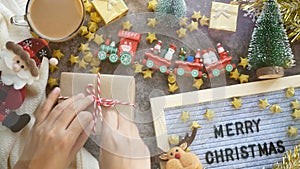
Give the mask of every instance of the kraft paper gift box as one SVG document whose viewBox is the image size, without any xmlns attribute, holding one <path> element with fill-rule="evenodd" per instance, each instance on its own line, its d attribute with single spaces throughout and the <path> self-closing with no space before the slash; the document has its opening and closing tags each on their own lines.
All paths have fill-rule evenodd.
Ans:
<svg viewBox="0 0 300 169">
<path fill-rule="evenodd" d="M 105 24 L 107 24 L 114 20 L 119 18 L 127 14 L 128 10 L 128 8 L 125 3 L 121 0 L 116 0 L 116 4 L 113 4 L 109 5 L 109 0 L 96 0 L 92 1 L 92 3 L 94 6 L 96 11 L 98 12 Z"/>
<path fill-rule="evenodd" d="M 130 76 L 113 75 L 101 74 L 100 81 L 101 85 L 100 86 L 100 94 L 101 98 L 118 100 L 118 101 L 134 103 L 135 99 L 135 81 L 134 77 Z M 83 93 L 87 95 L 87 91 L 86 91 L 88 84 L 93 84 L 96 92 L 97 92 L 97 74 L 77 73 L 62 72 L 60 81 L 61 95 L 69 97 L 81 93 Z M 120 105 L 116 104 L 113 108 L 106 108 L 102 106 L 102 111 L 103 115 L 108 109 L 114 109 L 121 113 L 124 117 L 130 119 L 128 120 L 133 120 L 134 116 L 134 109 L 132 106 L 124 105 Z M 87 110 L 93 113 L 94 109 L 93 104 L 90 105 Z"/>
<path fill-rule="evenodd" d="M 235 32 L 236 30 L 238 14 L 239 5 L 233 5 L 224 3 L 216 2 L 212 2 L 212 4 L 210 20 L 209 28 L 214 29 L 230 31 Z"/>
</svg>

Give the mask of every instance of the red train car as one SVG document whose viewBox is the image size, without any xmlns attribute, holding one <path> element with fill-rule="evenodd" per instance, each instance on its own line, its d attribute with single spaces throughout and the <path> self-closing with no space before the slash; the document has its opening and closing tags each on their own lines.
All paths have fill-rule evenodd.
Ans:
<svg viewBox="0 0 300 169">
<path fill-rule="evenodd" d="M 145 59 L 141 62 L 149 68 L 150 68 L 154 70 L 160 71 L 160 72 L 165 74 L 169 74 L 170 72 L 171 61 L 169 60 L 156 55 L 151 52 L 146 52 L 144 55 Z"/>
</svg>

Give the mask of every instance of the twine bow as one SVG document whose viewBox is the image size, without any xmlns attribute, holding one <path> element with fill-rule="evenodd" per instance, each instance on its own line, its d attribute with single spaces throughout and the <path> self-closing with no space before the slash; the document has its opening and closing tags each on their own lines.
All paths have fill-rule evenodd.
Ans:
<svg viewBox="0 0 300 169">
<path fill-rule="evenodd" d="M 97 76 L 97 93 L 93 84 L 88 84 L 86 90 L 88 94 L 93 96 L 94 100 L 94 104 L 93 119 L 94 122 L 93 127 L 93 133 L 97 132 L 96 131 L 96 128 L 97 120 L 100 119 L 100 121 L 103 121 L 102 109 L 101 106 L 103 106 L 109 108 L 113 107 L 117 104 L 130 106 L 134 107 L 136 106 L 132 103 L 128 102 L 122 102 L 117 100 L 101 98 L 100 95 L 100 85 L 101 87 L 100 78 L 100 73 L 98 73 Z"/>
<path fill-rule="evenodd" d="M 215 9 L 215 13 L 216 12 L 214 16 L 212 17 L 217 18 L 221 15 L 223 15 L 227 18 L 228 18 L 232 15 L 230 15 L 230 11 L 229 11 L 228 7 L 224 7 L 223 5 L 223 8 L 219 7 Z"/>
</svg>

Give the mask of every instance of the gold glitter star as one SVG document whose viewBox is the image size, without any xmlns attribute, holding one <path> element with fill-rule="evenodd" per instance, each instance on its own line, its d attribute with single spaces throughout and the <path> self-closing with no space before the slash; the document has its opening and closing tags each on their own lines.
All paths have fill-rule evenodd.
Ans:
<svg viewBox="0 0 300 169">
<path fill-rule="evenodd" d="M 53 50 L 52 55 L 54 57 L 58 59 L 58 60 L 62 60 L 61 59 L 64 55 L 60 50 L 60 49 L 56 50 Z"/>
<path fill-rule="evenodd" d="M 94 57 L 93 55 L 90 65 L 93 67 L 95 67 L 96 65 L 96 67 L 100 65 L 101 62 L 99 58 L 98 57 Z"/>
<path fill-rule="evenodd" d="M 125 30 L 129 31 L 131 29 L 132 25 L 130 22 L 131 21 L 125 21 L 127 22 L 122 22 L 122 29 Z"/>
<path fill-rule="evenodd" d="M 92 14 L 91 11 L 93 7 L 93 6 L 89 1 L 85 1 L 87 2 L 84 2 L 85 11 Z"/>
<path fill-rule="evenodd" d="M 148 9 L 151 11 L 155 11 L 157 6 L 158 2 L 157 0 L 152 0 L 148 2 Z"/>
<path fill-rule="evenodd" d="M 194 15 L 193 13 L 192 18 L 196 20 L 197 21 L 202 18 L 201 12 L 199 10 L 198 12 L 194 11 L 193 10 Z"/>
<path fill-rule="evenodd" d="M 147 69 L 143 71 L 142 70 L 143 76 L 144 79 L 148 78 L 152 78 L 152 71 L 149 69 Z"/>
<path fill-rule="evenodd" d="M 89 32 L 88 34 L 84 36 L 87 40 L 88 38 L 88 41 L 90 41 L 94 39 L 95 35 L 95 33 Z"/>
<path fill-rule="evenodd" d="M 280 113 L 282 111 L 280 106 L 277 104 L 275 104 L 271 106 L 270 111 L 274 114 Z"/>
<path fill-rule="evenodd" d="M 231 106 L 232 104 L 234 108 L 237 109 L 241 107 L 242 105 L 242 100 L 240 99 L 238 99 L 234 97 L 232 103 L 231 101 Z"/>
<path fill-rule="evenodd" d="M 146 38 L 146 39 L 151 45 L 153 42 L 153 41 L 157 40 L 155 33 L 150 33 L 149 31 L 148 34 Z"/>
<path fill-rule="evenodd" d="M 248 81 L 249 75 L 241 74 L 239 78 L 240 83 L 242 84 L 243 83 L 247 83 Z"/>
<path fill-rule="evenodd" d="M 93 41 L 99 45 L 103 43 L 104 43 L 103 34 L 100 35 L 96 34 L 95 33 L 95 37 Z"/>
<path fill-rule="evenodd" d="M 201 127 L 197 121 L 193 121 L 194 122 L 191 122 L 190 128 L 192 131 L 195 127 L 196 129 Z"/>
<path fill-rule="evenodd" d="M 286 130 L 287 133 L 290 137 L 297 136 L 297 130 L 299 129 L 291 126 L 290 125 L 287 131 Z"/>
<path fill-rule="evenodd" d="M 233 70 L 235 71 L 230 72 L 230 78 L 236 80 L 238 80 L 240 75 L 240 74 L 237 68 L 235 69 Z"/>
<path fill-rule="evenodd" d="M 296 109 L 295 109 L 291 116 L 296 120 L 300 118 L 300 110 Z"/>
<path fill-rule="evenodd" d="M 86 36 L 84 35 L 88 34 L 89 31 L 88 30 L 86 26 L 81 26 L 78 33 L 83 36 Z"/>
<path fill-rule="evenodd" d="M 173 93 L 179 88 L 177 84 L 175 83 L 173 84 L 168 84 L 168 91 L 171 93 Z"/>
<path fill-rule="evenodd" d="M 142 70 L 144 66 L 145 65 L 143 65 L 139 63 L 135 63 L 133 66 L 133 68 L 136 70 L 133 72 L 138 73 L 142 73 L 143 70 Z"/>
<path fill-rule="evenodd" d="M 238 65 L 244 68 L 246 68 L 248 64 L 248 58 L 244 58 L 240 57 L 240 63 Z"/>
<path fill-rule="evenodd" d="M 97 31 L 98 27 L 98 24 L 95 22 L 92 21 L 88 22 L 88 30 L 93 33 Z"/>
<path fill-rule="evenodd" d="M 59 85 L 58 82 L 58 78 L 55 78 L 51 77 L 48 79 L 48 83 L 50 87 L 51 88 L 52 88 Z"/>
<path fill-rule="evenodd" d="M 181 27 L 180 29 L 175 32 L 177 33 L 179 38 L 182 38 L 186 36 L 186 31 L 187 29 Z"/>
<path fill-rule="evenodd" d="M 168 138 L 170 139 L 168 139 L 170 144 L 173 145 L 175 145 L 179 143 L 179 136 L 175 134 L 173 134 Z"/>
<path fill-rule="evenodd" d="M 182 111 L 182 113 L 180 117 L 180 120 L 184 122 L 188 121 L 190 119 L 190 115 L 189 112 L 185 111 Z"/>
<path fill-rule="evenodd" d="M 71 64 L 72 65 L 76 64 L 77 62 L 78 64 L 78 56 L 71 55 L 69 59 L 69 61 Z"/>
<path fill-rule="evenodd" d="M 91 62 L 93 57 L 92 53 L 90 52 L 86 52 L 88 53 L 84 53 L 84 57 L 83 57 L 86 62 Z"/>
<path fill-rule="evenodd" d="M 264 109 L 265 109 L 271 104 L 269 104 L 267 99 L 260 99 L 259 102 L 258 106 Z"/>
<path fill-rule="evenodd" d="M 186 17 L 182 17 L 184 18 L 181 18 L 180 23 L 180 27 L 184 27 L 187 26 L 187 21 L 190 20 Z"/>
<path fill-rule="evenodd" d="M 148 18 L 148 22 L 147 25 L 154 28 L 158 23 L 156 19 L 157 18 Z"/>
<path fill-rule="evenodd" d="M 88 43 L 85 44 L 81 43 L 79 48 L 78 49 L 78 50 L 83 52 L 88 51 L 90 50 L 89 45 Z"/>
<path fill-rule="evenodd" d="M 199 30 L 198 29 L 198 22 L 191 21 L 190 26 L 189 24 L 188 28 L 190 32 L 195 31 Z"/>
<path fill-rule="evenodd" d="M 100 72 L 100 67 L 93 67 L 88 71 L 94 74 L 96 74 Z"/>
<path fill-rule="evenodd" d="M 168 83 L 171 83 L 172 84 L 176 82 L 176 75 L 175 75 L 172 73 L 171 72 L 168 76 Z"/>
<path fill-rule="evenodd" d="M 214 111 L 210 110 L 211 109 L 206 109 L 206 111 L 204 115 L 209 122 L 212 118 L 216 117 L 215 116 Z"/>
<path fill-rule="evenodd" d="M 289 98 L 294 96 L 295 92 L 294 88 L 292 87 L 291 87 L 287 89 L 286 92 L 286 97 Z"/>
<path fill-rule="evenodd" d="M 203 84 L 204 83 L 202 79 L 194 79 L 193 87 L 197 88 L 199 90 Z"/>
<path fill-rule="evenodd" d="M 79 69 L 86 69 L 88 64 L 88 63 L 84 61 L 84 59 L 81 60 L 80 59 L 78 63 Z"/>
<path fill-rule="evenodd" d="M 204 15 L 203 15 L 199 22 L 200 22 L 200 25 L 203 26 L 208 26 L 209 24 L 209 18 L 208 18 Z"/>
<path fill-rule="evenodd" d="M 57 69 L 58 71 L 58 67 L 59 66 L 55 65 L 50 64 L 49 67 L 50 72 L 52 73 L 56 71 Z"/>
<path fill-rule="evenodd" d="M 300 104 L 297 99 L 296 100 L 291 102 L 291 105 L 293 109 L 299 109 L 300 108 Z"/>
<path fill-rule="evenodd" d="M 91 12 L 90 15 L 90 20 L 94 22 L 99 23 L 101 21 L 101 17 L 99 16 L 98 12 Z"/>
</svg>

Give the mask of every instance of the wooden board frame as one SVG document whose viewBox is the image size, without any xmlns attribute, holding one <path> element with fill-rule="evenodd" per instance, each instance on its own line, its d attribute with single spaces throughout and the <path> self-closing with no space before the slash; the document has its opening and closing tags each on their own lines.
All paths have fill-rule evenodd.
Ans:
<svg viewBox="0 0 300 169">
<path fill-rule="evenodd" d="M 164 111 L 165 109 L 172 108 L 180 106 L 185 106 L 194 104 L 207 102 L 221 100 L 235 97 L 239 97 L 259 94 L 271 92 L 286 89 L 290 87 L 300 87 L 300 75 L 295 75 L 293 76 L 289 76 L 277 79 L 267 80 L 248 83 L 234 85 L 202 90 L 197 91 L 164 96 L 162 97 L 151 98 L 150 100 L 153 118 L 155 130 L 157 145 L 161 150 L 166 151 L 170 148 L 168 142 L 167 130 Z"/>
</svg>

